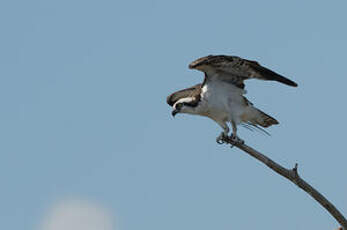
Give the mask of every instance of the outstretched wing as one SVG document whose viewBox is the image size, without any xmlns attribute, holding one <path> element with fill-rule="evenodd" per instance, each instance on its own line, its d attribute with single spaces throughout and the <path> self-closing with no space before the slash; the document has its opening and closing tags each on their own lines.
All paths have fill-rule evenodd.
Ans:
<svg viewBox="0 0 347 230">
<path fill-rule="evenodd" d="M 201 85 L 203 84 L 198 84 L 194 86 L 189 88 L 178 91 L 173 93 L 167 97 L 167 103 L 171 106 L 173 106 L 178 100 L 182 98 L 191 97 L 193 98 L 192 102 L 198 102 L 200 99 Z"/>
<path fill-rule="evenodd" d="M 258 62 L 245 59 L 236 56 L 216 55 L 210 55 L 205 57 L 200 58 L 192 62 L 189 66 L 189 68 L 199 70 L 205 72 L 209 76 L 213 74 L 219 78 L 219 80 L 228 81 L 236 85 L 241 88 L 245 87 L 244 86 L 242 81 L 253 78 L 264 80 L 269 80 L 276 81 L 295 87 L 298 85 L 289 79 L 282 76 L 269 69 L 266 68 L 260 65 Z"/>
</svg>

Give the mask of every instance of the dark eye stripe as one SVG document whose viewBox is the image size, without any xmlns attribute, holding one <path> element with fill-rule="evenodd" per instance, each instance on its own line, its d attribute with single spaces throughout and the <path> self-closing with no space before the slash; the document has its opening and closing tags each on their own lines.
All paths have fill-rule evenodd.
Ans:
<svg viewBox="0 0 347 230">
<path fill-rule="evenodd" d="M 195 103 L 193 102 L 190 103 L 186 102 L 181 103 L 186 106 L 195 107 Z"/>
</svg>

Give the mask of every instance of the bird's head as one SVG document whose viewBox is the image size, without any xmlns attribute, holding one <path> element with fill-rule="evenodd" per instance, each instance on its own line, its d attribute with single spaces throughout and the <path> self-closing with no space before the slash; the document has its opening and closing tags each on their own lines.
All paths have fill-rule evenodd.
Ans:
<svg viewBox="0 0 347 230">
<path fill-rule="evenodd" d="M 186 113 L 195 114 L 195 108 L 190 105 L 189 102 L 193 101 L 192 100 L 191 98 L 183 98 L 179 100 L 173 105 L 172 116 L 174 116 L 179 113 Z"/>
</svg>

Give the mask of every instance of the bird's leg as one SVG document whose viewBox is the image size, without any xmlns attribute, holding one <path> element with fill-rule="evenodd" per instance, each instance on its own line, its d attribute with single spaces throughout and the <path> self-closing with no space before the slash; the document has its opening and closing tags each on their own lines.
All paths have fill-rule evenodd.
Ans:
<svg viewBox="0 0 347 230">
<path fill-rule="evenodd" d="M 240 139 L 237 135 L 237 126 L 235 122 L 233 121 L 231 121 L 232 127 L 232 131 L 233 129 L 232 135 L 230 137 L 233 142 L 240 144 L 244 144 L 244 140 Z"/>
<path fill-rule="evenodd" d="M 223 123 L 217 122 L 223 129 L 225 131 L 221 132 L 221 134 L 216 138 L 216 142 L 219 144 L 223 144 L 225 142 L 224 139 L 228 137 L 228 134 L 230 130 L 226 123 L 225 122 Z"/>
</svg>

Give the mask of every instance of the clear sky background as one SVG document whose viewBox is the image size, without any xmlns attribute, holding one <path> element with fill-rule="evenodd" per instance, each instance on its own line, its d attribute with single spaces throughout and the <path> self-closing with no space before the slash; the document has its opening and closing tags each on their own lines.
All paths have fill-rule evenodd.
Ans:
<svg viewBox="0 0 347 230">
<path fill-rule="evenodd" d="M 199 57 L 211 54 L 235 55 L 254 60 L 296 81 L 300 87 L 294 88 L 277 83 L 252 80 L 247 82 L 248 97 L 256 106 L 280 121 L 280 126 L 270 127 L 271 137 L 241 129 L 239 134 L 247 143 L 288 168 L 299 163 L 299 173 L 347 215 L 346 121 L 347 113 L 346 105 L 347 1 L 339 1 L 119 1 L 102 0 L 18 1 L 0 2 L 0 107 L 0 156 L 0 229 L 38 229 L 56 203 L 77 199 L 85 200 L 105 209 L 114 223 L 113 230 L 134 230 L 145 229 L 158 230 L 197 229 L 201 230 L 260 229 L 335 229 L 339 224 L 308 195 L 240 150 L 216 144 L 215 139 L 221 128 L 209 119 L 186 115 L 170 116 L 171 109 L 165 102 L 167 94 L 203 81 L 203 73 L 187 69 L 189 63 Z"/>
</svg>

